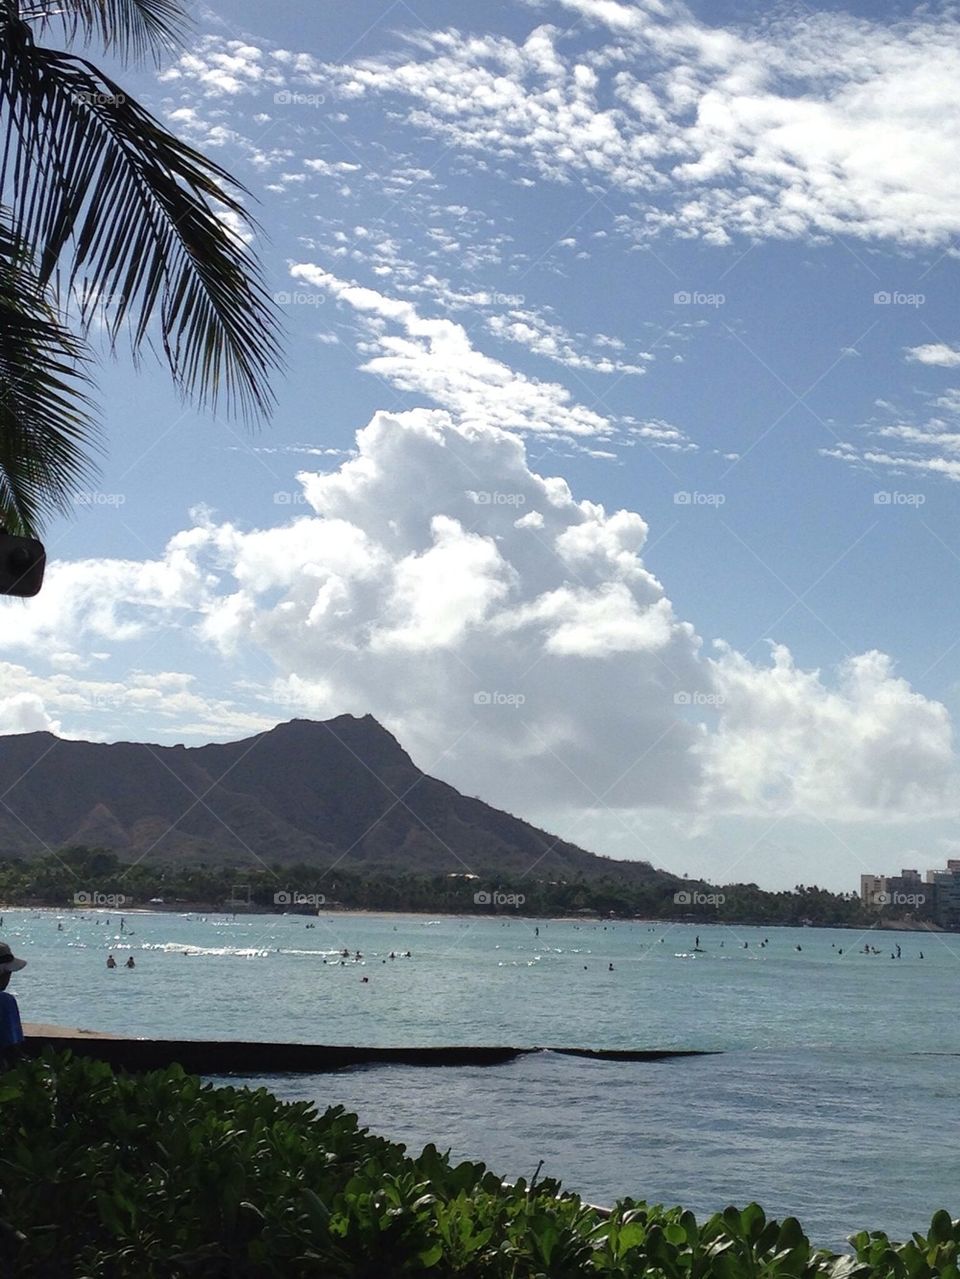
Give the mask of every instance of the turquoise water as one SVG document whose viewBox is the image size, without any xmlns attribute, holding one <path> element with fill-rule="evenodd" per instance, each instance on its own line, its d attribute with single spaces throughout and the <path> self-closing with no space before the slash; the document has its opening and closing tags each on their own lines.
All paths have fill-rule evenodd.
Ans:
<svg viewBox="0 0 960 1279">
<path fill-rule="evenodd" d="M 960 1039 L 960 937 L 812 929 L 770 929 L 408 916 L 209 916 L 127 913 L 122 935 L 118 915 L 7 911 L 0 936 L 30 963 L 13 981 L 24 1018 L 141 1035 L 250 1038 L 361 1044 L 475 1043 L 556 1046 L 722 1048 L 723 1056 L 652 1064 L 596 1063 L 545 1054 L 489 1069 L 371 1068 L 315 1077 L 279 1076 L 268 1082 L 281 1095 L 346 1105 L 377 1130 L 417 1148 L 431 1139 L 460 1157 L 481 1158 L 507 1176 L 529 1175 L 543 1158 L 546 1172 L 599 1203 L 624 1195 L 686 1204 L 700 1214 L 757 1197 L 772 1214 L 796 1213 L 819 1243 L 835 1244 L 863 1225 L 908 1234 L 941 1206 L 960 1216 L 960 1158 L 950 1137 L 960 1120 L 960 1055 Z M 104 968 L 111 949 L 120 963 L 133 952 L 136 970 Z M 363 957 L 339 963 L 342 949 Z M 868 939 L 882 954 L 861 953 Z"/>
</svg>

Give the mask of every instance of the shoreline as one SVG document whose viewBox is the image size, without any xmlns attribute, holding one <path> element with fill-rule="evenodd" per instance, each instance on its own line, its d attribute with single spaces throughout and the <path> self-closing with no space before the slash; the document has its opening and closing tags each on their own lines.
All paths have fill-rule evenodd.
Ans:
<svg viewBox="0 0 960 1279">
<path fill-rule="evenodd" d="M 927 921 L 878 919 L 867 924 L 817 923 L 802 924 L 759 920 L 731 920 L 682 917 L 654 917 L 650 918 L 594 915 L 531 915 L 505 910 L 464 913 L 460 911 L 426 910 L 389 911 L 347 907 L 321 911 L 281 911 L 264 908 L 231 909 L 224 905 L 186 903 L 120 906 L 88 906 L 49 904 L 20 905 L 0 901 L 0 914 L 12 912 L 47 912 L 64 918 L 75 914 L 107 916 L 139 916 L 152 915 L 298 918 L 306 920 L 347 918 L 408 918 L 436 920 L 453 919 L 472 922 L 482 919 L 527 922 L 535 925 L 553 923 L 603 925 L 634 925 L 701 928 L 707 927 L 773 929 L 787 928 L 798 930 L 808 928 L 866 934 L 874 931 L 916 933 L 949 934 L 953 931 Z"/>
</svg>

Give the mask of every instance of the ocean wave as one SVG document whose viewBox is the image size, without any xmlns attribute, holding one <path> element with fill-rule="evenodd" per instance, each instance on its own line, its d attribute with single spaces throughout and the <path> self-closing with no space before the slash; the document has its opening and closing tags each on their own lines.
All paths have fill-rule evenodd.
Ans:
<svg viewBox="0 0 960 1279">
<path fill-rule="evenodd" d="M 308 949 L 280 948 L 278 953 L 286 955 L 307 955 L 342 958 L 342 950 L 330 949 L 320 950 Z"/>
<path fill-rule="evenodd" d="M 233 947 L 229 946 L 207 947 L 175 942 L 165 943 L 143 943 L 140 949 L 158 951 L 168 953 L 180 953 L 189 957 L 202 956 L 229 956 L 245 958 L 258 958 L 267 957 L 272 953 L 268 950 L 249 947 Z"/>
</svg>

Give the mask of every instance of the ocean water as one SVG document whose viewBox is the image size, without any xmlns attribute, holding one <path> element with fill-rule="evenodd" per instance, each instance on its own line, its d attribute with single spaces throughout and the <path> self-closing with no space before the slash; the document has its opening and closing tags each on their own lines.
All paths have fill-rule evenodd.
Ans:
<svg viewBox="0 0 960 1279">
<path fill-rule="evenodd" d="M 136 913 L 94 912 L 6 911 L 0 936 L 30 963 L 13 981 L 25 1020 L 143 1035 L 389 1045 L 458 1043 L 722 1050 L 718 1056 L 647 1063 L 594 1062 L 545 1053 L 489 1068 L 375 1067 L 317 1076 L 279 1076 L 261 1080 L 282 1096 L 348 1106 L 371 1128 L 417 1149 L 431 1139 L 458 1158 L 482 1159 L 505 1176 L 531 1175 L 537 1165 L 596 1203 L 625 1196 L 686 1205 L 700 1215 L 757 1198 L 771 1215 L 797 1214 L 817 1243 L 838 1246 L 855 1228 L 882 1228 L 899 1237 L 925 1225 L 938 1206 L 960 1216 L 960 1155 L 952 1138 L 960 1118 L 960 937 L 950 935 L 511 919 L 407 916 L 208 916 Z M 120 964 L 133 952 L 136 969 L 105 970 L 110 950 Z"/>
</svg>

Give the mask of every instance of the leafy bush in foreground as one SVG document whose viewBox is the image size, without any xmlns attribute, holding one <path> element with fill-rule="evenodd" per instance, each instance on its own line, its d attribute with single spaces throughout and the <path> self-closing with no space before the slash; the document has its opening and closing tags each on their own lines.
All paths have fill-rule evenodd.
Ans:
<svg viewBox="0 0 960 1279">
<path fill-rule="evenodd" d="M 769 1223 L 758 1205 L 726 1210 L 700 1225 L 690 1212 L 624 1200 L 607 1217 L 550 1182 L 508 1185 L 477 1163 L 452 1164 L 431 1145 L 415 1160 L 399 1146 L 359 1129 L 356 1118 L 335 1107 L 320 1117 L 308 1103 L 282 1103 L 265 1090 L 214 1088 L 176 1068 L 137 1077 L 116 1076 L 101 1063 L 51 1053 L 0 1077 L 0 1272 L 26 1279 L 75 1276 L 208 1277 L 323 1277 L 462 1276 L 478 1279 L 596 1275 L 666 1279 L 797 1279 L 809 1275 L 841 1279 L 960 1279 L 957 1266 L 960 1225 L 940 1211 L 927 1235 L 896 1246 L 880 1233 L 855 1235 L 853 1256 L 814 1251 L 795 1218 Z"/>
</svg>

